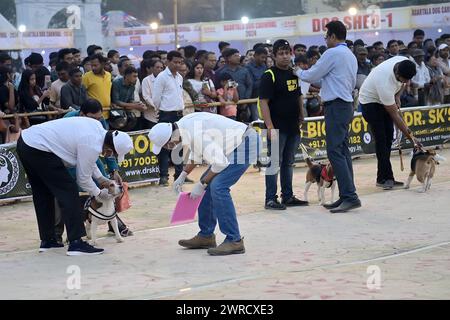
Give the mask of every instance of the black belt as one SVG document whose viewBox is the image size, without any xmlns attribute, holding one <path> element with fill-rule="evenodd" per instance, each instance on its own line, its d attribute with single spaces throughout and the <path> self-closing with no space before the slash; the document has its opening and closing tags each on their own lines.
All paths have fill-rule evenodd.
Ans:
<svg viewBox="0 0 450 320">
<path fill-rule="evenodd" d="M 180 115 L 182 116 L 183 115 L 183 111 L 167 111 L 159 110 L 159 113 L 163 113 L 167 114 L 180 116 Z"/>
<path fill-rule="evenodd" d="M 336 102 L 350 103 L 350 104 L 353 102 L 349 102 L 344 100 L 340 98 L 339 98 L 329 101 L 324 102 L 324 106 L 326 106 Z"/>
</svg>

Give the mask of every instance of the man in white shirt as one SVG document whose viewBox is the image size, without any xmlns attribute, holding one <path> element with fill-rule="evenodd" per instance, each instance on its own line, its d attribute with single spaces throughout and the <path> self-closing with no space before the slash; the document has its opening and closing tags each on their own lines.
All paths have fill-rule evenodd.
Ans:
<svg viewBox="0 0 450 320">
<path fill-rule="evenodd" d="M 438 49 L 439 55 L 438 61 L 439 65 L 443 71 L 444 74 L 447 78 L 447 83 L 450 84 L 450 66 L 449 53 L 450 47 L 446 44 L 444 43 L 440 45 Z M 444 89 L 444 103 L 450 103 L 450 87 L 448 87 Z"/>
<path fill-rule="evenodd" d="M 205 162 L 210 166 L 190 193 L 190 197 L 194 199 L 200 197 L 205 193 L 199 208 L 199 221 L 200 233 L 191 239 L 178 241 L 180 245 L 189 249 L 208 249 L 208 255 L 224 255 L 245 253 L 245 249 L 243 239 L 240 234 L 234 205 L 230 193 L 230 188 L 240 179 L 251 163 L 256 163 L 259 150 L 260 139 L 255 130 L 244 124 L 216 114 L 199 112 L 190 114 L 173 124 L 169 123 L 159 123 L 149 132 L 149 137 L 153 144 L 153 151 L 156 155 L 163 149 L 172 149 L 179 144 L 190 149 L 190 161 L 174 184 L 174 189 L 180 193 L 187 176 L 192 172 L 196 165 Z M 218 220 L 220 229 L 226 236 L 225 241 L 217 248 L 214 231 Z"/>
<path fill-rule="evenodd" d="M 61 90 L 64 85 L 68 83 L 70 79 L 69 74 L 70 65 L 67 62 L 63 61 L 56 64 L 56 71 L 58 76 L 58 80 L 54 81 L 51 85 L 50 90 L 50 109 L 56 111 L 61 109 Z"/>
<path fill-rule="evenodd" d="M 177 72 L 183 61 L 182 55 L 177 51 L 170 51 L 167 56 L 167 68 L 157 76 L 154 84 L 152 96 L 155 108 L 159 113 L 159 123 L 173 123 L 179 120 L 183 117 L 184 104 L 183 95 L 183 77 Z M 168 186 L 169 175 L 168 171 L 169 167 L 169 161 L 170 151 L 163 149 L 159 155 L 160 177 L 160 186 Z M 182 171 L 182 165 L 175 165 L 175 171 L 174 180 L 176 180 Z"/>
<path fill-rule="evenodd" d="M 416 49 L 412 51 L 412 56 L 416 65 L 417 74 L 410 80 L 412 84 L 417 90 L 417 96 L 420 106 L 425 106 L 425 93 L 424 89 L 429 85 L 431 80 L 430 73 L 429 69 L 427 67 L 424 62 L 424 57 L 425 55 L 423 49 Z"/>
<path fill-rule="evenodd" d="M 40 252 L 64 246 L 55 240 L 55 197 L 59 204 L 70 244 L 67 255 L 90 255 L 103 253 L 103 249 L 97 249 L 82 241 L 81 237 L 86 235 L 83 223 L 78 192 L 78 186 L 101 201 L 111 199 L 107 189 L 100 190 L 91 178 L 93 178 L 100 184 L 110 181 L 104 178 L 97 166 L 96 162 L 100 154 L 107 156 L 117 155 L 119 163 L 123 161 L 126 154 L 132 149 L 133 145 L 131 138 L 126 133 L 115 131 L 106 131 L 98 120 L 80 117 L 65 118 L 30 127 L 22 132 L 22 135 L 17 144 L 17 151 L 32 188 L 34 204 L 37 217 L 41 241 Z M 70 175 L 65 167 L 76 168 L 76 182 Z"/>
<path fill-rule="evenodd" d="M 416 73 L 416 68 L 415 64 L 405 57 L 397 56 L 389 59 L 374 68 L 361 87 L 359 95 L 359 101 L 361 105 L 363 117 L 369 124 L 374 137 L 376 149 L 376 154 L 378 162 L 378 168 L 376 185 L 386 190 L 390 190 L 397 186 L 403 186 L 403 183 L 395 181 L 390 159 L 394 130 L 394 124 L 416 145 L 420 145 L 404 121 L 399 111 L 400 105 L 400 96 L 404 86 Z"/>
<path fill-rule="evenodd" d="M 144 112 L 143 116 L 145 120 L 144 123 L 144 129 L 151 129 L 158 121 L 158 114 L 156 110 L 154 101 L 153 100 L 153 89 L 156 78 L 163 70 L 164 68 L 163 62 L 159 61 L 152 60 L 150 63 L 151 73 L 150 75 L 143 79 L 141 88 L 142 90 L 142 97 L 148 109 Z"/>
</svg>

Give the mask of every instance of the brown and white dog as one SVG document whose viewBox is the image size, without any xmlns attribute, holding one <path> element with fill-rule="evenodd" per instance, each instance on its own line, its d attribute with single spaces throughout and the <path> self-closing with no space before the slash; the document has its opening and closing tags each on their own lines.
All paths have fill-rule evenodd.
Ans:
<svg viewBox="0 0 450 320">
<path fill-rule="evenodd" d="M 433 150 L 422 150 L 414 149 L 412 158 L 411 163 L 411 172 L 404 188 L 408 190 L 415 175 L 418 181 L 422 183 L 422 187 L 420 190 L 421 193 L 427 192 L 431 187 L 433 177 L 436 169 L 436 165 L 439 165 L 439 160 L 444 161 L 446 159 L 440 156 Z"/>
<path fill-rule="evenodd" d="M 88 237 L 91 241 L 92 246 L 96 244 L 96 234 L 98 225 L 106 224 L 110 221 L 114 231 L 117 242 L 123 242 L 124 240 L 119 231 L 117 217 L 117 213 L 115 205 L 115 200 L 123 195 L 123 187 L 113 180 L 109 185 L 107 185 L 109 193 L 112 197 L 109 200 L 101 202 L 95 198 L 90 198 L 86 203 L 84 207 L 86 216 L 86 232 Z"/>
<path fill-rule="evenodd" d="M 326 164 L 314 163 L 310 157 L 306 158 L 306 162 L 309 168 L 306 175 L 306 184 L 304 194 L 304 200 L 307 201 L 307 195 L 310 188 L 312 184 L 317 183 L 318 187 L 318 197 L 321 206 L 325 204 L 325 188 L 331 188 L 331 203 L 334 203 L 334 198 L 336 183 L 332 166 L 330 163 Z"/>
</svg>

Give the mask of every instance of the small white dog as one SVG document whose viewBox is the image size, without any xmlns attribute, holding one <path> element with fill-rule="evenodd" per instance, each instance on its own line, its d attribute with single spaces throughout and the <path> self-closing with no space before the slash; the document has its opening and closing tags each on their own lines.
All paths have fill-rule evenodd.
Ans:
<svg viewBox="0 0 450 320">
<path fill-rule="evenodd" d="M 98 225 L 107 224 L 105 223 L 111 222 L 112 227 L 114 231 L 117 242 L 123 242 L 124 240 L 119 231 L 117 219 L 117 214 L 115 206 L 115 200 L 123 194 L 123 187 L 113 181 L 108 185 L 109 194 L 113 197 L 105 202 L 95 198 L 91 198 L 86 204 L 85 209 L 87 212 L 86 230 L 88 238 L 91 240 L 91 244 L 94 245 L 96 244 L 96 234 Z"/>
</svg>

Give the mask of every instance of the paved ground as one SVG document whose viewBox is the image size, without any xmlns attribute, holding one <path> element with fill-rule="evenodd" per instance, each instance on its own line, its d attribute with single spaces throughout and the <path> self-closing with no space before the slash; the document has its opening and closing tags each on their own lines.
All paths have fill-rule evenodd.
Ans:
<svg viewBox="0 0 450 320">
<path fill-rule="evenodd" d="M 33 208 L 29 201 L 0 207 L 0 299 L 282 299 L 450 299 L 450 224 L 448 202 L 450 190 L 450 160 L 439 166 L 431 191 L 427 194 L 418 193 L 419 183 L 415 181 L 411 190 L 383 192 L 374 187 L 375 159 L 362 159 L 355 162 L 356 180 L 364 207 L 352 213 L 332 215 L 317 205 L 315 186 L 310 192 L 311 205 L 306 208 L 291 209 L 280 214 L 262 210 L 264 187 L 263 176 L 252 168 L 232 191 L 239 213 L 241 231 L 245 238 L 247 254 L 225 257 L 210 257 L 203 251 L 188 251 L 177 246 L 178 239 L 191 237 L 197 230 L 196 224 L 173 227 L 168 226 L 169 217 L 176 198 L 169 188 L 149 187 L 132 191 L 133 207 L 122 217 L 137 234 L 118 245 L 112 237 L 106 237 L 99 242 L 106 250 L 105 255 L 94 257 L 66 257 L 64 248 L 41 254 L 37 253 L 38 238 Z M 73 265 L 81 272 L 81 289 L 69 290 L 68 285 L 76 283 L 68 272 Z M 296 168 L 295 190 L 300 196 L 304 185 L 305 168 Z M 409 172 L 398 173 L 397 179 L 405 179 Z M 450 159 L 450 150 L 444 150 L 440 154 Z M 393 158 L 395 169 L 399 171 L 398 158 Z M 106 235 L 106 227 L 101 227 L 101 234 Z M 218 232 L 218 242 L 224 237 Z"/>
</svg>

